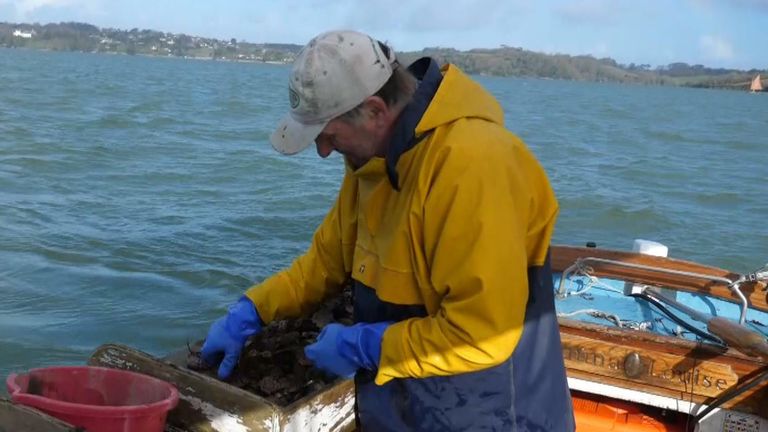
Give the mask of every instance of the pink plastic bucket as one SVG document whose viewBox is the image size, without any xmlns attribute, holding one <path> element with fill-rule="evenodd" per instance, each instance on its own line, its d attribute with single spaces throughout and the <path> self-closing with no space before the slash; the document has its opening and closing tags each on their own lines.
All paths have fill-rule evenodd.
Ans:
<svg viewBox="0 0 768 432">
<path fill-rule="evenodd" d="M 6 381 L 9 394 L 14 402 L 38 409 L 75 426 L 84 428 L 89 432 L 163 432 L 168 412 L 178 404 L 178 390 L 172 385 L 164 381 L 142 374 L 115 369 L 86 366 L 76 367 L 56 367 L 33 369 L 24 374 L 11 374 Z"/>
</svg>

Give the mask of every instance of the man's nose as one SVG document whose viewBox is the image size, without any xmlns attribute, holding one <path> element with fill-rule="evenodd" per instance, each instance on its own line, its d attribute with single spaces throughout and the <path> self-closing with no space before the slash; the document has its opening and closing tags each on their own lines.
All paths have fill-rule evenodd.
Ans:
<svg viewBox="0 0 768 432">
<path fill-rule="evenodd" d="M 328 139 L 322 138 L 317 138 L 315 142 L 316 144 L 316 148 L 318 155 L 322 158 L 326 158 L 331 154 L 334 149 L 330 143 Z"/>
</svg>

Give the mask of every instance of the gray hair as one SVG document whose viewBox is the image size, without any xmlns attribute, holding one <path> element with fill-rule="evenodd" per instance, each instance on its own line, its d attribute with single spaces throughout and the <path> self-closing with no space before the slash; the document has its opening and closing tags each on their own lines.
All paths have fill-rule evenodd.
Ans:
<svg viewBox="0 0 768 432">
<path fill-rule="evenodd" d="M 418 85 L 417 79 L 405 68 L 404 69 L 396 59 L 392 64 L 393 70 L 392 74 L 385 84 L 372 96 L 377 96 L 383 99 L 389 108 L 390 107 L 409 102 Z M 361 116 L 364 103 L 361 104 L 349 111 L 339 116 L 338 118 L 351 123 L 356 122 Z M 380 42 L 379 43 L 383 52 L 388 56 L 391 48 Z"/>
</svg>

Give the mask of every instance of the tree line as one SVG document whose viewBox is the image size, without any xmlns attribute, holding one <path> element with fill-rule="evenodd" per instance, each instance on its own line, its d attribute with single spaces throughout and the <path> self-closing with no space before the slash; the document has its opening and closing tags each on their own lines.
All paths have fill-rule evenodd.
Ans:
<svg viewBox="0 0 768 432">
<path fill-rule="evenodd" d="M 286 44 L 258 44 L 239 41 L 233 38 L 225 40 L 162 32 L 153 30 L 101 28 L 89 24 L 72 22 L 42 24 L 17 24 L 0 22 L 0 46 L 11 48 L 24 48 L 60 51 L 99 52 L 135 55 L 145 55 L 249 61 L 278 62 L 290 62 L 302 46 Z"/>
<path fill-rule="evenodd" d="M 623 65 L 610 58 L 598 58 L 588 55 L 545 54 L 512 47 L 503 47 L 495 49 L 475 49 L 467 51 L 460 51 L 450 48 L 427 48 L 417 52 L 400 53 L 401 61 L 408 62 L 423 56 L 431 56 L 441 63 L 453 63 L 468 73 L 501 76 L 516 76 L 586 81 L 637 84 L 682 86 L 708 88 L 722 88 L 746 90 L 756 74 L 766 72 L 755 69 L 746 71 L 733 69 L 709 68 L 702 65 L 691 65 L 679 62 L 653 68 L 646 64 L 635 64 Z"/>
<path fill-rule="evenodd" d="M 598 58 L 588 55 L 543 54 L 515 47 L 504 46 L 494 49 L 476 49 L 461 51 L 451 48 L 432 47 L 417 51 L 397 53 L 402 63 L 406 64 L 423 56 L 431 56 L 441 63 L 453 63 L 468 73 L 501 76 L 515 76 L 587 81 L 747 90 L 753 77 L 759 73 L 768 75 L 765 70 L 743 70 L 714 68 L 677 62 L 653 68 L 647 64 L 620 64 L 610 58 Z M 235 39 L 223 40 L 149 30 L 100 28 L 90 24 L 73 22 L 42 24 L 19 24 L 0 22 L 0 46 L 63 51 L 106 52 L 133 55 L 148 55 L 288 63 L 292 61 L 302 46 L 293 44 L 267 43 L 252 43 Z"/>
</svg>

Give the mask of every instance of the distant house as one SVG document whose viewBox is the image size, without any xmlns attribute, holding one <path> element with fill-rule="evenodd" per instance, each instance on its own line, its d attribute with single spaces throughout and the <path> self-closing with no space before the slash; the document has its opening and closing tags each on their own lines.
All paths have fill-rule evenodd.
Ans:
<svg viewBox="0 0 768 432">
<path fill-rule="evenodd" d="M 23 39 L 28 39 L 32 38 L 33 34 L 33 32 L 24 32 L 18 29 L 13 32 L 13 36 L 16 37 L 25 38 Z"/>
</svg>

